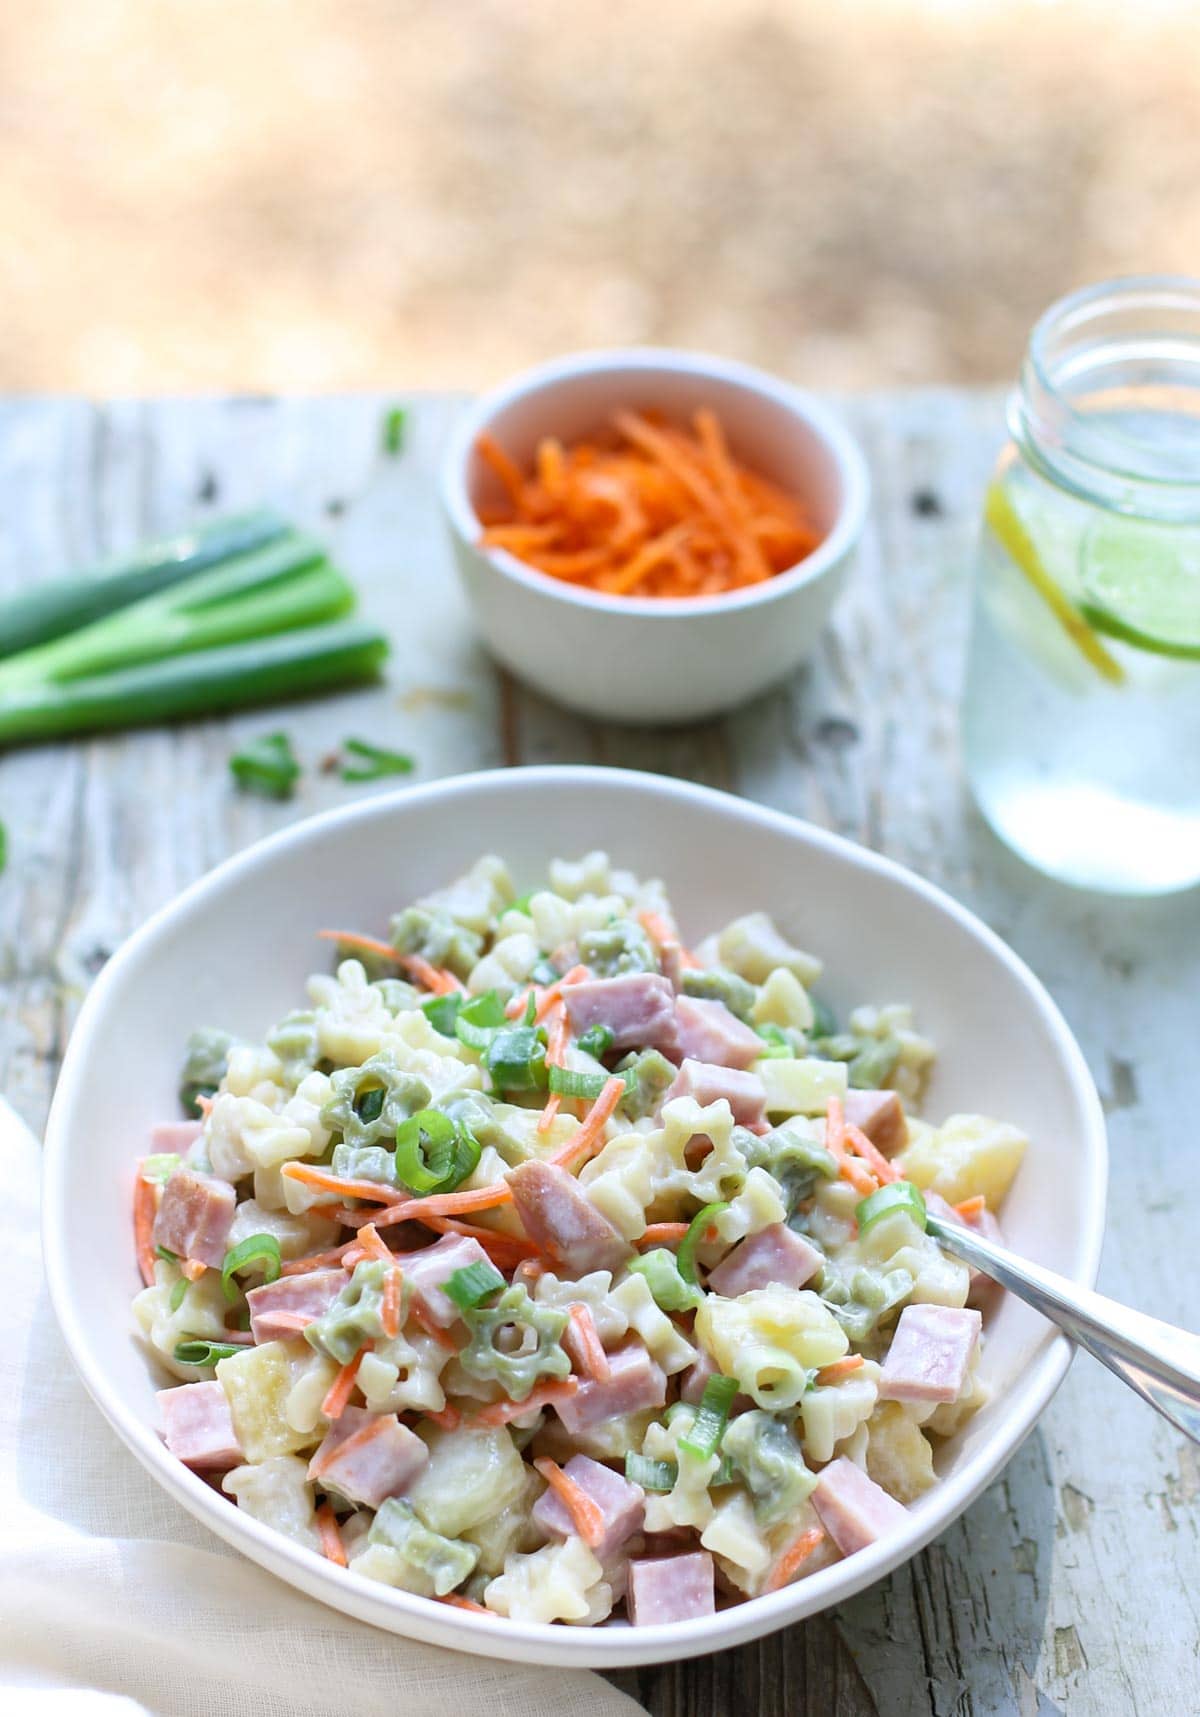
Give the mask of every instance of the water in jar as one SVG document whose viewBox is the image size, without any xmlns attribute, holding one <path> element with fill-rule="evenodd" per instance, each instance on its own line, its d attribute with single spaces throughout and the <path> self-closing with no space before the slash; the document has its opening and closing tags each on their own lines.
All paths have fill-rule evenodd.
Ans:
<svg viewBox="0 0 1200 1717">
<path fill-rule="evenodd" d="M 1000 531 L 983 524 L 964 712 L 967 770 L 979 805 L 999 835 L 1042 870 L 1084 886 L 1116 892 L 1149 894 L 1177 890 L 1200 881 L 1200 526 L 1124 518 L 1078 498 L 1014 458 L 997 476 L 989 510 L 999 507 Z M 1171 458 L 1170 414 L 1149 411 L 1121 426 L 1143 439 L 1160 437 L 1164 459 Z M 1195 420 L 1184 427 L 1194 457 Z"/>
</svg>

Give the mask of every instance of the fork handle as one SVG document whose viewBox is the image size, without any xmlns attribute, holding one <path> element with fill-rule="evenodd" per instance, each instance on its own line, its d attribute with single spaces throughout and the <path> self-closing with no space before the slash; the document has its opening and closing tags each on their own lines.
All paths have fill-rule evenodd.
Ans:
<svg viewBox="0 0 1200 1717">
<path fill-rule="evenodd" d="M 961 1260 L 987 1274 L 1060 1327 L 1069 1338 L 1101 1362 L 1193 1441 L 1200 1442 L 1200 1337 L 1128 1307 L 1027 1260 L 961 1226 L 930 1215 L 926 1230 Z"/>
</svg>

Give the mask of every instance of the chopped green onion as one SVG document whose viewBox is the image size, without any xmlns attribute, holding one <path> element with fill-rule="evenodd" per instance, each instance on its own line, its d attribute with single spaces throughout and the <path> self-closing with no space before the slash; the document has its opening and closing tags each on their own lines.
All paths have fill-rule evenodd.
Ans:
<svg viewBox="0 0 1200 1717">
<path fill-rule="evenodd" d="M 462 992 L 456 990 L 446 994 L 429 996 L 422 999 L 420 1003 L 421 1010 L 435 1031 L 446 1037 L 454 1037 L 456 1033 L 456 1021 L 464 1000 Z"/>
<path fill-rule="evenodd" d="M 119 728 L 218 713 L 229 709 L 319 693 L 378 678 L 389 648 L 383 635 L 359 622 L 333 625 L 298 623 L 297 629 L 170 657 L 60 682 L 47 679 L 12 690 L 0 680 L 0 746 L 95 730 Z"/>
<path fill-rule="evenodd" d="M 236 1302 L 238 1290 L 232 1279 L 235 1273 L 250 1266 L 261 1266 L 266 1284 L 280 1278 L 282 1264 L 279 1243 L 275 1236 L 262 1232 L 248 1237 L 226 1253 L 221 1272 L 222 1287 L 226 1298 L 230 1303 Z"/>
<path fill-rule="evenodd" d="M 549 1090 L 564 1096 L 594 1100 L 599 1097 L 612 1076 L 606 1072 L 588 1073 L 553 1066 L 549 1067 Z M 628 1075 L 623 1075 L 627 1089 L 632 1088 L 632 1081 Z"/>
<path fill-rule="evenodd" d="M 497 1031 L 509 1025 L 504 1006 L 496 991 L 490 990 L 460 1005 L 454 1026 L 458 1038 L 469 1047 L 481 1052 L 486 1051 Z"/>
<path fill-rule="evenodd" d="M 12 655 L 75 631 L 222 562 L 262 548 L 291 533 L 285 520 L 270 512 L 262 511 L 219 520 L 179 536 L 149 544 L 131 556 L 105 563 L 84 576 L 51 581 L 0 602 L 0 657 Z"/>
<path fill-rule="evenodd" d="M 625 1457 L 625 1478 L 649 1492 L 667 1493 L 673 1490 L 678 1478 L 678 1465 L 675 1461 L 654 1459 L 629 1450 Z"/>
<path fill-rule="evenodd" d="M 530 890 L 517 898 L 503 909 L 499 916 L 503 917 L 510 912 L 515 912 L 528 915 L 529 906 L 534 894 L 540 890 Z"/>
<path fill-rule="evenodd" d="M 438 1110 L 424 1109 L 415 1113 L 400 1123 L 396 1134 L 395 1163 L 397 1179 L 417 1195 L 452 1191 L 473 1172 L 481 1157 L 481 1146 L 467 1128 Z"/>
<path fill-rule="evenodd" d="M 154 1249 L 155 1256 L 167 1263 L 174 1265 L 179 1263 L 178 1255 L 169 1249 L 161 1245 L 156 1245 Z"/>
<path fill-rule="evenodd" d="M 406 429 L 407 413 L 405 409 L 397 406 L 388 410 L 384 416 L 382 436 L 382 450 L 388 457 L 397 457 L 403 449 Z"/>
<path fill-rule="evenodd" d="M 630 1273 L 642 1275 L 645 1279 L 655 1302 L 663 1312 L 682 1312 L 696 1309 L 704 1302 L 704 1294 L 694 1282 L 685 1280 L 680 1273 L 676 1257 L 665 1248 L 654 1248 L 629 1262 L 628 1269 Z"/>
<path fill-rule="evenodd" d="M 810 995 L 809 999 L 813 1012 L 813 1023 L 810 1034 L 815 1037 L 827 1037 L 835 1035 L 837 1031 L 836 1017 L 827 1004 L 817 997 Z"/>
<path fill-rule="evenodd" d="M 229 758 L 229 767 L 237 783 L 243 790 L 278 799 L 291 798 L 301 771 L 300 766 L 294 755 L 289 737 L 285 732 L 276 732 L 256 738 Z"/>
<path fill-rule="evenodd" d="M 765 1024 L 756 1028 L 758 1035 L 764 1039 L 765 1046 L 760 1054 L 760 1058 L 792 1058 L 795 1054 L 795 1049 L 779 1026 L 771 1024 Z"/>
<path fill-rule="evenodd" d="M 476 1263 L 456 1269 L 442 1285 L 443 1291 L 461 1311 L 475 1309 L 494 1293 L 506 1286 L 505 1277 L 488 1261 L 481 1261 Z"/>
<path fill-rule="evenodd" d="M 192 1366 L 203 1366 L 214 1365 L 221 1360 L 234 1356 L 243 1350 L 242 1344 L 228 1344 L 206 1339 L 194 1338 L 177 1343 L 173 1355 L 177 1363 Z"/>
<path fill-rule="evenodd" d="M 526 1026 L 532 1026 L 536 1020 L 537 1006 L 532 990 L 528 995 L 524 1012 L 521 1023 Z"/>
<path fill-rule="evenodd" d="M 690 1430 L 680 1437 L 679 1447 L 701 1458 L 708 1458 L 717 1451 L 727 1426 L 730 1408 L 739 1386 L 736 1378 L 714 1375 L 707 1380 L 695 1420 Z"/>
<path fill-rule="evenodd" d="M 588 1028 L 577 1040 L 577 1047 L 600 1061 L 608 1053 L 614 1040 L 614 1034 L 611 1028 L 604 1024 L 598 1023 Z"/>
<path fill-rule="evenodd" d="M 343 760 L 340 770 L 341 781 L 349 783 L 370 781 L 393 775 L 410 773 L 414 767 L 414 760 L 409 755 L 384 748 L 356 738 L 343 740 L 342 751 L 364 760 L 360 765 Z"/>
<path fill-rule="evenodd" d="M 722 1453 L 720 1457 L 718 1468 L 708 1482 L 710 1488 L 721 1487 L 733 1483 L 736 1475 L 734 1465 L 730 1456 Z"/>
<path fill-rule="evenodd" d="M 187 1277 L 181 1276 L 173 1285 L 169 1298 L 169 1309 L 172 1314 L 178 1311 L 186 1295 L 189 1284 Z"/>
<path fill-rule="evenodd" d="M 696 1248 L 709 1225 L 729 1207 L 727 1201 L 712 1203 L 703 1207 L 692 1220 L 686 1234 L 679 1244 L 676 1254 L 676 1260 L 679 1273 L 685 1282 L 697 1284 L 695 1257 Z"/>
<path fill-rule="evenodd" d="M 181 1162 L 181 1157 L 175 1153 L 157 1153 L 143 1158 L 139 1166 L 140 1179 L 151 1185 L 165 1185 Z"/>
<path fill-rule="evenodd" d="M 881 1220 L 897 1211 L 903 1211 L 923 1231 L 926 1227 L 927 1213 L 922 1194 L 913 1183 L 899 1179 L 881 1187 L 856 1205 L 856 1218 L 861 1236 Z"/>
<path fill-rule="evenodd" d="M 540 1030 L 528 1025 L 495 1032 L 485 1052 L 485 1064 L 496 1088 L 502 1090 L 520 1090 L 545 1089 L 547 1082 L 547 1069 L 545 1061 L 545 1044 Z"/>
</svg>

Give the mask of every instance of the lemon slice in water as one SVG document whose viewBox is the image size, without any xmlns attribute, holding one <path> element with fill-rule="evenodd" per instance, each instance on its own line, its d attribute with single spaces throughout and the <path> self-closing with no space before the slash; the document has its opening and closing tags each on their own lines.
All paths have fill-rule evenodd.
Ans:
<svg viewBox="0 0 1200 1717">
<path fill-rule="evenodd" d="M 1081 547 L 1082 612 L 1095 629 L 1145 650 L 1179 658 L 1200 659 L 1200 527 L 1173 527 L 1126 520 L 1104 520 L 1091 528 Z"/>
</svg>

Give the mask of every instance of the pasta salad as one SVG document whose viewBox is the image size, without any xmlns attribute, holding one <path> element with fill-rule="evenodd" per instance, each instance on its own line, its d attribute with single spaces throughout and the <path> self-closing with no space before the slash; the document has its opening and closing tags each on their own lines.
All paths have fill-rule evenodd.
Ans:
<svg viewBox="0 0 1200 1717">
<path fill-rule="evenodd" d="M 207 1028 L 189 1040 L 180 1090 L 187 1119 L 161 1124 L 135 1175 L 133 1228 L 144 1285 L 132 1307 L 139 1332 L 175 1382 L 158 1393 L 166 1448 L 249 1514 L 355 1574 L 434 1600 L 521 1621 L 645 1626 L 697 1617 L 804 1577 L 896 1530 L 934 1477 L 936 1445 L 982 1404 L 977 1367 L 987 1286 L 926 1234 L 927 1210 L 991 1230 L 1027 1142 L 1014 1126 L 965 1113 L 934 1126 L 917 1115 L 934 1051 L 904 1006 L 863 1004 L 838 1023 L 819 998 L 820 963 L 756 910 L 688 948 L 661 882 L 639 880 L 595 853 L 549 864 L 547 882 L 519 897 L 503 861 L 485 856 L 461 879 L 397 914 L 386 940 L 335 929 L 336 970 L 310 978 L 307 1002 L 253 1043 Z"/>
</svg>

